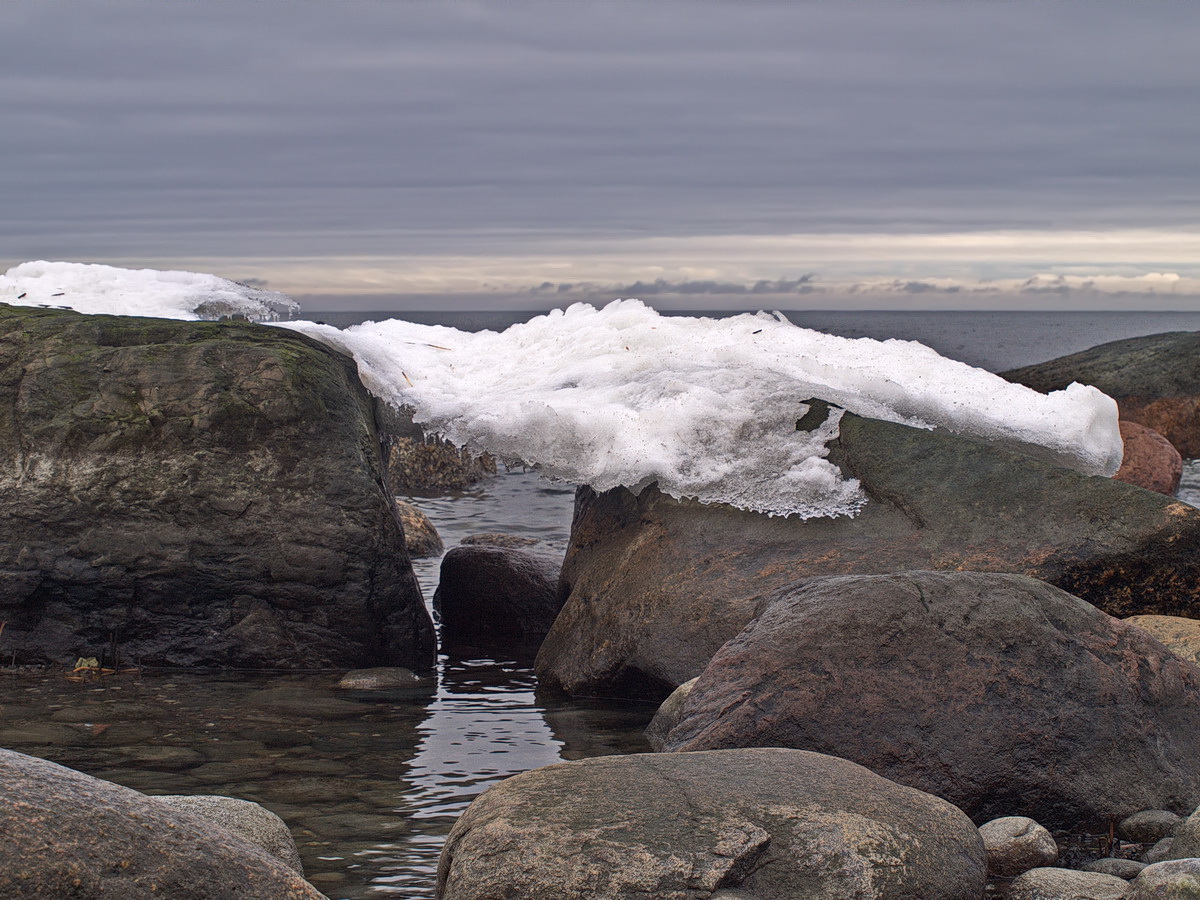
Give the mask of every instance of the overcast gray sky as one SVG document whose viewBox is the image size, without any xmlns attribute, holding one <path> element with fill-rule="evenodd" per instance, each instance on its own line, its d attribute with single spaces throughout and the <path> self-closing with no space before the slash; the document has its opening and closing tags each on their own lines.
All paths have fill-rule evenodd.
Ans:
<svg viewBox="0 0 1200 900">
<path fill-rule="evenodd" d="M 361 308 L 431 304 L 428 296 L 451 291 L 466 305 L 505 303 L 526 307 L 638 291 L 658 301 L 768 306 L 1080 305 L 1200 309 L 1200 2 L 549 2 L 0 2 L 1 269 L 31 258 L 208 271 L 305 296 L 353 296 Z"/>
</svg>

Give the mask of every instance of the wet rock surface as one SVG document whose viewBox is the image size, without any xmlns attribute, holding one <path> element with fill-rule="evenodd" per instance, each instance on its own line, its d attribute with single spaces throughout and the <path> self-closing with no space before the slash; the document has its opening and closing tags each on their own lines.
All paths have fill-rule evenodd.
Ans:
<svg viewBox="0 0 1200 900">
<path fill-rule="evenodd" d="M 1139 613 L 1190 614 L 1200 595 L 1200 511 L 1168 498 L 1111 479 L 1084 476 L 1019 452 L 941 432 L 930 432 L 846 414 L 829 454 L 846 475 L 858 477 L 870 500 L 855 518 L 796 520 L 672 499 L 649 487 L 636 496 L 621 488 L 599 494 L 581 487 L 560 586 L 569 598 L 540 651 L 536 668 L 544 684 L 574 695 L 601 695 L 660 700 L 681 683 L 699 674 L 713 654 L 753 618 L 763 597 L 781 586 L 809 576 L 882 573 L 914 569 L 1021 573 L 1050 582 L 1119 617 Z"/>
<path fill-rule="evenodd" d="M 1109 342 L 1078 353 L 1001 373 L 1003 378 L 1026 385 L 1044 393 L 1063 388 L 1073 381 L 1095 386 L 1117 401 L 1121 418 L 1147 426 L 1162 435 L 1186 458 L 1200 458 L 1200 362 L 1200 332 L 1172 332 Z"/>
<path fill-rule="evenodd" d="M 16 663 L 64 663 L 83 656 L 167 666 L 229 665 L 278 668 L 387 663 L 423 667 L 432 663 L 433 631 L 411 569 L 391 495 L 385 490 L 372 404 L 351 360 L 295 333 L 245 322 L 185 322 L 0 307 L 0 449 L 10 463 L 0 475 L 0 620 L 7 621 L 3 644 Z"/>
<path fill-rule="evenodd" d="M 376 398 L 376 416 L 382 440 L 386 481 L 393 494 L 420 494 L 462 490 L 497 473 L 495 461 L 487 455 L 476 456 L 436 436 L 426 435 L 423 429 L 413 421 L 411 408 L 399 410 Z"/>
<path fill-rule="evenodd" d="M 433 599 L 434 608 L 440 618 L 443 643 L 448 647 L 469 647 L 533 655 L 550 629 L 562 605 L 558 590 L 561 560 L 533 550 L 482 543 L 453 547 L 442 560 L 440 580 Z"/>
<path fill-rule="evenodd" d="M 450 900 L 561 898 L 687 898 L 748 896 L 766 900 L 831 900 L 914 897 L 926 900 L 978 900 L 984 888 L 985 858 L 978 831 L 959 810 L 934 797 L 892 783 L 844 760 L 790 750 L 748 750 L 705 753 L 605 757 L 543 768 L 506 780 L 479 797 L 457 822 L 446 842 L 439 867 L 438 896 Z"/>
<path fill-rule="evenodd" d="M 691 691 L 663 749 L 678 751 L 754 746 L 796 747 L 846 757 L 890 779 L 941 796 L 981 822 L 1000 816 L 1027 815 L 1047 827 L 1089 831 L 1147 808 L 1188 810 L 1200 803 L 1200 669 L 1178 659 L 1146 634 L 1049 585 L 1019 575 L 911 572 L 887 576 L 850 576 L 815 579 L 776 593 L 756 620 L 716 654 Z"/>
<path fill-rule="evenodd" d="M 414 504 L 397 499 L 396 506 L 402 525 L 407 549 L 410 557 L 419 558 L 439 555 L 444 549 L 444 543 L 429 518 Z"/>
<path fill-rule="evenodd" d="M 186 900 L 210 900 L 215 897 L 318 900 L 323 896 L 292 869 L 259 847 L 200 816 L 168 806 L 136 792 L 45 761 L 9 751 L 0 751 L 0 777 L 4 785 L 5 804 L 0 805 L 0 831 L 6 836 L 0 847 L 0 895 L 13 900 L 78 897 L 112 898 L 122 900 L 160 896 Z"/>
</svg>

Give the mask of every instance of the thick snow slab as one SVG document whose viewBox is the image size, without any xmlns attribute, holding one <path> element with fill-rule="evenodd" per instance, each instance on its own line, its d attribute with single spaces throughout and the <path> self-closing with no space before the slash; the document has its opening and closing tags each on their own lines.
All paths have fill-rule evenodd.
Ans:
<svg viewBox="0 0 1200 900">
<path fill-rule="evenodd" d="M 550 475 L 603 490 L 622 484 L 636 491 L 654 481 L 666 493 L 725 503 L 770 514 L 810 516 L 853 514 L 865 500 L 858 486 L 825 459 L 827 441 L 837 433 L 836 413 L 810 430 L 796 430 L 809 398 L 818 398 L 865 416 L 1039 447 L 1070 467 L 1089 473 L 1111 475 L 1121 462 L 1116 403 L 1094 388 L 1077 384 L 1047 396 L 942 356 L 916 342 L 840 338 L 796 327 L 779 316 L 762 313 L 723 319 L 664 317 L 634 299 L 596 309 L 582 303 L 497 332 L 472 333 L 393 320 L 340 329 L 303 322 L 286 324 L 354 355 L 368 388 L 391 402 L 415 407 L 417 421 L 460 444 L 539 467 Z"/>
</svg>

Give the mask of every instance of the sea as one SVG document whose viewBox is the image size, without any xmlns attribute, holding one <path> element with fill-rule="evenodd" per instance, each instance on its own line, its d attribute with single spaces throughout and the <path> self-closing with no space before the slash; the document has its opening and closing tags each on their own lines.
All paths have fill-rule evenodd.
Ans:
<svg viewBox="0 0 1200 900">
<path fill-rule="evenodd" d="M 433 898 L 439 850 L 455 819 L 480 792 L 504 777 L 557 762 L 609 754 L 649 752 L 642 732 L 655 710 L 646 704 L 568 700 L 539 691 L 529 658 L 456 658 L 443 653 L 427 687 L 389 695 L 343 693 L 334 689 L 339 673 L 216 673 L 132 671 L 73 681 L 65 671 L 6 671 L 0 702 L 0 746 L 36 755 L 151 794 L 221 794 L 257 801 L 283 817 L 297 840 L 308 878 L 330 898 Z M 785 313 L 797 325 L 847 336 L 921 341 L 943 354 L 994 372 L 1034 363 L 1110 341 L 1160 332 L 1200 330 L 1200 312 L 804 312 Z M 532 470 L 516 467 L 464 491 L 409 498 L 431 518 L 449 548 L 469 533 L 508 532 L 535 538 L 550 552 L 562 553 L 568 541 L 575 485 L 548 481 Z M 538 312 L 354 312 L 314 311 L 303 316 L 340 327 L 393 317 L 469 330 L 501 330 Z M 440 558 L 413 561 L 427 604 L 436 590 Z M 1200 503 L 1200 470 L 1189 461 L 1180 497 Z M 702 315 L 719 318 L 742 310 Z"/>
</svg>

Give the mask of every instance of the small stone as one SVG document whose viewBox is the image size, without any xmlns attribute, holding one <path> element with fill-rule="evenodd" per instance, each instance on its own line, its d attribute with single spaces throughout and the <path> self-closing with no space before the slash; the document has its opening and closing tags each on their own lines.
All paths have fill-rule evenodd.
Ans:
<svg viewBox="0 0 1200 900">
<path fill-rule="evenodd" d="M 1165 861 L 1149 865 L 1131 882 L 1127 900 L 1197 900 L 1200 896 L 1200 859 L 1188 858 Z"/>
<path fill-rule="evenodd" d="M 1118 877 L 1103 874 L 1056 868 L 1035 868 L 1026 872 L 1013 881 L 1006 900 L 1125 900 L 1129 889 L 1129 883 Z"/>
<path fill-rule="evenodd" d="M 378 667 L 350 671 L 340 679 L 336 686 L 339 690 L 373 691 L 415 687 L 423 684 L 424 680 L 408 669 L 397 667 Z"/>
<path fill-rule="evenodd" d="M 1052 865 L 1058 858 L 1058 848 L 1050 832 L 1031 818 L 1020 816 L 1008 816 L 991 820 L 978 828 L 987 853 L 989 874 L 1009 877 L 1018 875 L 1031 869 Z"/>
<path fill-rule="evenodd" d="M 1081 867 L 1083 871 L 1105 874 L 1129 880 L 1137 876 L 1140 871 L 1146 867 L 1146 863 L 1128 859 L 1108 857 L 1091 861 Z"/>
<path fill-rule="evenodd" d="M 1173 838 L 1163 838 L 1157 842 L 1143 854 L 1142 860 L 1148 864 L 1154 864 L 1168 859 L 1170 854 L 1173 841 Z"/>
<path fill-rule="evenodd" d="M 1134 814 L 1126 818 L 1118 825 L 1117 832 L 1121 839 L 1139 844 L 1152 845 L 1164 838 L 1173 836 L 1182 819 L 1178 814 L 1165 810 L 1146 810 Z"/>
</svg>

